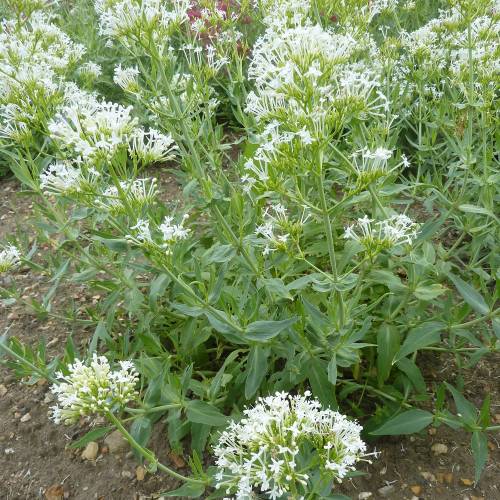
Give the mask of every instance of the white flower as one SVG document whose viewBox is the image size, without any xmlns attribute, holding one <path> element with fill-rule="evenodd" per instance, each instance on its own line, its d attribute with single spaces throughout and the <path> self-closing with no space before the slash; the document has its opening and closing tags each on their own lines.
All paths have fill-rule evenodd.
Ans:
<svg viewBox="0 0 500 500">
<path fill-rule="evenodd" d="M 367 148 L 356 152 L 353 156 L 353 165 L 356 172 L 358 184 L 362 186 L 369 184 L 382 177 L 390 173 L 394 169 L 390 169 L 388 165 L 388 160 L 392 157 L 393 151 L 382 147 L 377 147 L 374 151 Z"/>
<path fill-rule="evenodd" d="M 329 409 L 323 410 L 317 400 L 310 398 L 310 393 L 306 392 L 304 396 L 281 393 L 259 399 L 254 407 L 244 410 L 244 417 L 238 422 L 231 422 L 227 430 L 222 432 L 214 449 L 218 470 L 216 488 L 225 490 L 227 495 L 234 494 L 236 499 L 246 499 L 253 496 L 253 492 L 260 491 L 272 498 L 277 498 L 290 493 L 292 483 L 299 489 L 307 484 L 309 470 L 299 470 L 297 459 L 305 445 L 310 448 L 317 462 L 316 466 L 322 474 L 333 479 L 342 480 L 349 471 L 354 470 L 356 462 L 365 455 L 367 445 L 360 439 L 361 426 L 335 411 Z"/>
<path fill-rule="evenodd" d="M 162 233 L 163 240 L 164 242 L 163 246 L 168 249 L 172 244 L 180 240 L 187 239 L 190 233 L 190 229 L 184 227 L 184 223 L 187 219 L 189 215 L 185 214 L 182 219 L 182 221 L 178 224 L 173 224 L 173 217 L 169 216 L 165 217 L 163 223 L 159 227 L 159 229 Z"/>
<path fill-rule="evenodd" d="M 119 181 L 120 188 L 114 185 L 105 189 L 102 194 L 96 200 L 96 205 L 100 207 L 108 210 L 113 213 L 125 212 L 128 208 L 139 211 L 147 205 L 155 201 L 157 193 L 157 182 L 156 178 L 139 178 L 131 181 Z"/>
<path fill-rule="evenodd" d="M 87 175 L 84 175 L 81 168 L 77 168 L 73 166 L 68 162 L 57 162 L 48 166 L 40 175 L 40 187 L 45 193 L 58 194 L 68 194 L 81 192 L 87 188 L 92 186 L 100 175 L 95 169 L 91 168 L 87 169 Z"/>
<path fill-rule="evenodd" d="M 122 68 L 120 64 L 114 68 L 114 74 L 113 81 L 120 87 L 125 91 L 133 93 L 139 91 L 139 86 L 138 79 L 139 71 L 137 67 Z"/>
<path fill-rule="evenodd" d="M 166 135 L 154 129 L 149 129 L 148 133 L 142 129 L 136 129 L 132 135 L 129 150 L 131 157 L 141 161 L 145 165 L 156 162 L 167 161 L 174 158 L 177 147 L 174 142 L 170 134 Z"/>
<path fill-rule="evenodd" d="M 97 80 L 102 73 L 102 68 L 97 64 L 91 61 L 89 61 L 81 66 L 79 69 L 79 74 L 84 76 L 91 80 Z"/>
<path fill-rule="evenodd" d="M 68 367 L 68 376 L 61 373 L 56 374 L 58 380 L 51 388 L 57 399 L 57 405 L 52 407 L 52 417 L 55 422 L 69 424 L 76 422 L 81 416 L 102 415 L 122 407 L 128 402 L 136 398 L 137 394 L 135 387 L 138 381 L 139 377 L 132 363 L 127 361 L 121 361 L 119 369 L 112 370 L 106 357 L 94 354 L 92 360 L 88 366 L 78 360 Z"/>
<path fill-rule="evenodd" d="M 349 226 L 345 228 L 344 238 L 356 240 L 361 244 L 370 252 L 377 252 L 381 250 L 394 247 L 405 244 L 412 244 L 417 235 L 417 231 L 418 225 L 404 214 L 399 214 L 373 224 L 374 221 L 365 216 L 357 220 L 357 224 Z"/>
<path fill-rule="evenodd" d="M 0 247 L 0 273 L 6 272 L 18 266 L 21 258 L 19 249 L 15 245 L 10 244 L 1 249 Z"/>
<path fill-rule="evenodd" d="M 94 100 L 91 96 L 85 95 L 85 102 L 78 102 L 64 106 L 58 114 L 49 124 L 50 137 L 59 143 L 61 147 L 71 150 L 77 155 L 81 155 L 84 160 L 104 160 L 108 161 L 112 159 L 121 146 L 128 144 L 129 139 L 137 123 L 137 119 L 131 116 L 132 107 L 124 107 L 115 103 Z"/>
</svg>

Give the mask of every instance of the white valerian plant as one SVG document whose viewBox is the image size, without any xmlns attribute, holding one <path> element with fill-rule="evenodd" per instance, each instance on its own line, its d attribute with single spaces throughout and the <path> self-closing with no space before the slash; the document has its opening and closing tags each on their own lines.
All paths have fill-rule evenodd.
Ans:
<svg viewBox="0 0 500 500">
<path fill-rule="evenodd" d="M 167 255 L 171 254 L 173 245 L 180 241 L 188 238 L 191 232 L 190 228 L 185 228 L 184 224 L 188 217 L 188 213 L 184 215 L 179 223 L 174 223 L 174 217 L 170 216 L 166 216 L 161 224 L 157 228 L 152 230 L 150 221 L 145 219 L 139 219 L 135 225 L 130 228 L 132 234 L 126 235 L 126 239 L 132 243 L 139 246 L 144 246 L 152 250 L 158 250 Z M 156 233 L 159 233 L 158 237 L 154 237 Z"/>
<path fill-rule="evenodd" d="M 0 273 L 4 273 L 17 267 L 20 263 L 21 255 L 19 250 L 14 244 L 9 244 L 3 247 L 0 247 Z"/>
<path fill-rule="evenodd" d="M 372 256 L 383 250 L 406 244 L 411 245 L 416 238 L 418 233 L 418 225 L 407 216 L 403 214 L 397 214 L 385 220 L 376 222 L 365 215 L 363 218 L 358 218 L 356 223 L 345 228 L 344 238 L 353 240 L 359 242 Z"/>
<path fill-rule="evenodd" d="M 310 397 L 310 392 L 306 391 L 303 396 L 280 393 L 259 399 L 254 407 L 245 409 L 241 420 L 231 422 L 228 429 L 222 432 L 214 449 L 218 471 L 216 478 L 216 488 L 224 490 L 227 495 L 235 495 L 236 499 L 249 499 L 262 492 L 268 498 L 302 498 L 310 492 L 313 475 L 318 470 L 323 480 L 341 482 L 350 471 L 354 470 L 357 462 L 365 457 L 367 448 L 360 436 L 362 427 L 339 413 L 329 409 L 323 409 L 318 401 Z"/>
<path fill-rule="evenodd" d="M 86 192 L 92 192 L 95 187 L 98 180 L 102 175 L 92 167 L 84 169 L 80 162 L 76 160 L 73 165 L 71 161 L 56 162 L 48 166 L 40 175 L 40 188 L 45 194 L 64 195 L 71 195 Z"/>
<path fill-rule="evenodd" d="M 175 144 L 171 134 L 164 134 L 154 129 L 150 128 L 147 132 L 142 129 L 136 129 L 131 136 L 129 150 L 130 156 L 145 166 L 155 162 L 166 161 L 173 159 L 178 148 Z"/>
<path fill-rule="evenodd" d="M 158 190 L 156 178 L 139 178 L 129 181 L 119 181 L 118 185 L 113 185 L 108 187 L 95 199 L 95 205 L 113 214 L 123 213 L 131 210 L 134 213 L 140 212 L 146 206 L 154 202 L 156 198 Z"/>
<path fill-rule="evenodd" d="M 72 424 L 84 416 L 104 415 L 121 409 L 129 402 L 137 398 L 138 394 L 136 387 L 139 377 L 131 361 L 120 361 L 118 369 L 112 369 L 107 358 L 94 353 L 92 360 L 88 365 L 77 359 L 72 365 L 68 366 L 68 374 L 56 373 L 56 382 L 51 389 L 56 396 L 57 404 L 52 407 L 52 419 L 57 423 Z"/>
<path fill-rule="evenodd" d="M 84 102 L 77 102 L 64 106 L 49 124 L 49 130 L 52 138 L 62 148 L 86 161 L 110 161 L 123 146 L 127 147 L 132 133 L 137 125 L 137 119 L 132 116 L 132 107 L 124 107 L 117 103 L 95 100 L 86 96 Z"/>
</svg>

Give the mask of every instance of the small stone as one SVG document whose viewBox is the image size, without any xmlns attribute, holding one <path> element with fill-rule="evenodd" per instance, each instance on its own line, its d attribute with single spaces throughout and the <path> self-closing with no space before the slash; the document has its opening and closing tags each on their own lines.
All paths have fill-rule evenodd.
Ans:
<svg viewBox="0 0 500 500">
<path fill-rule="evenodd" d="M 105 438 L 104 443 L 108 446 L 109 453 L 114 454 L 125 452 L 128 448 L 129 445 L 127 441 L 118 430 L 115 430 Z"/>
<path fill-rule="evenodd" d="M 494 416 L 494 421 L 495 419 L 496 423 L 500 423 L 500 413 L 496 413 Z"/>
<path fill-rule="evenodd" d="M 395 486 L 393 485 L 387 485 L 378 489 L 378 493 L 383 497 L 387 497 L 392 494 L 395 490 Z"/>
<path fill-rule="evenodd" d="M 137 481 L 143 481 L 145 477 L 146 473 L 146 469 L 142 466 L 140 465 L 136 468 L 135 472 Z"/>
<path fill-rule="evenodd" d="M 170 459 L 177 468 L 182 468 L 186 466 L 186 463 L 182 457 L 175 453 L 171 452 L 170 451 L 169 456 Z"/>
<path fill-rule="evenodd" d="M 488 440 L 487 445 L 490 450 L 491 451 L 495 451 L 497 447 L 496 446 L 493 442 L 489 441 Z"/>
<path fill-rule="evenodd" d="M 371 497 L 372 497 L 373 493 L 371 492 L 365 491 L 367 492 L 363 492 L 359 493 L 358 498 L 358 500 L 365 500 Z"/>
<path fill-rule="evenodd" d="M 446 454 L 448 453 L 448 449 L 447 445 L 441 443 L 437 443 L 433 445 L 432 445 L 431 449 L 434 453 L 436 455 Z"/>
<path fill-rule="evenodd" d="M 4 395 L 7 394 L 8 390 L 5 385 L 1 384 L 0 385 L 0 397 L 6 396 Z"/>
<path fill-rule="evenodd" d="M 109 449 L 106 445 L 101 448 L 101 454 L 104 455 L 108 454 L 109 453 Z"/>
<path fill-rule="evenodd" d="M 121 472 L 121 476 L 124 478 L 130 479 L 134 476 L 133 475 L 130 471 L 126 470 L 124 470 Z"/>
<path fill-rule="evenodd" d="M 484 500 L 484 497 L 480 497 L 472 495 L 471 496 L 471 500 Z"/>
<path fill-rule="evenodd" d="M 422 490 L 422 487 L 418 485 L 414 485 L 410 487 L 410 490 L 417 496 L 419 496 Z"/>
<path fill-rule="evenodd" d="M 435 482 L 436 480 L 436 476 L 433 476 L 435 475 L 429 472 L 425 471 L 423 472 L 421 472 L 420 475 L 426 480 L 430 482 Z"/>
<path fill-rule="evenodd" d="M 44 495 L 46 500 L 64 500 L 64 490 L 62 485 L 58 484 L 57 485 L 53 485 L 47 488 Z"/>
<path fill-rule="evenodd" d="M 473 481 L 467 478 L 460 478 L 460 481 L 466 486 L 471 486 L 473 485 Z"/>
<path fill-rule="evenodd" d="M 379 472 L 380 475 L 385 475 L 387 472 L 387 468 L 385 465 Z"/>
<path fill-rule="evenodd" d="M 99 447 L 97 442 L 91 441 L 86 446 L 84 450 L 81 455 L 82 459 L 90 461 L 94 461 L 97 457 L 98 451 L 99 451 Z"/>
<path fill-rule="evenodd" d="M 433 427 L 432 427 L 428 429 L 428 434 L 432 436 L 437 434 L 437 429 Z"/>
<path fill-rule="evenodd" d="M 20 418 L 20 422 L 25 423 L 31 420 L 31 416 L 30 413 L 27 413 Z"/>
</svg>

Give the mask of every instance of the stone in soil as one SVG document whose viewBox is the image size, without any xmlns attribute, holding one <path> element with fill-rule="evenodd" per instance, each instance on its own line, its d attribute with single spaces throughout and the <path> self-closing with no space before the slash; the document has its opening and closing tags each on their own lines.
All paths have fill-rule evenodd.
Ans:
<svg viewBox="0 0 500 500">
<path fill-rule="evenodd" d="M 125 452 L 127 450 L 129 445 L 127 441 L 118 430 L 115 430 L 105 438 L 104 443 L 108 447 L 109 453 L 114 454 Z"/>
<path fill-rule="evenodd" d="M 86 446 L 84 450 L 81 455 L 82 459 L 90 461 L 94 461 L 97 457 L 99 447 L 97 442 L 90 441 Z"/>
<path fill-rule="evenodd" d="M 378 493 L 383 497 L 387 497 L 393 493 L 394 493 L 395 489 L 395 486 L 393 485 L 387 485 L 378 489 Z"/>
<path fill-rule="evenodd" d="M 441 443 L 437 443 L 433 445 L 432 445 L 431 449 L 434 453 L 436 455 L 446 454 L 448 453 L 448 449 L 447 445 Z"/>
</svg>

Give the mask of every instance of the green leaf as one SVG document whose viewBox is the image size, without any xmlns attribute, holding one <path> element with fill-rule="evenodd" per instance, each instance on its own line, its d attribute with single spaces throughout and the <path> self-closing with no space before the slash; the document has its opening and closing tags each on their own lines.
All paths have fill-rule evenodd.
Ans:
<svg viewBox="0 0 500 500">
<path fill-rule="evenodd" d="M 161 496 L 180 498 L 198 498 L 204 494 L 205 490 L 205 485 L 201 484 L 186 483 L 178 489 L 167 492 L 160 493 L 160 497 Z"/>
<path fill-rule="evenodd" d="M 453 397 L 457 411 L 465 422 L 471 424 L 475 423 L 478 416 L 478 411 L 475 406 L 466 399 L 456 388 L 449 384 L 445 383 L 446 387 L 451 393 Z"/>
<path fill-rule="evenodd" d="M 384 323 L 380 327 L 377 334 L 377 378 L 380 385 L 389 377 L 394 357 L 400 348 L 400 335 L 398 330 L 395 326 Z"/>
<path fill-rule="evenodd" d="M 435 321 L 431 321 L 422 324 L 417 327 L 412 329 L 394 359 L 393 364 L 404 357 L 426 346 L 440 342 L 440 331 L 447 326 L 442 322 Z"/>
<path fill-rule="evenodd" d="M 71 448 L 80 448 L 85 446 L 92 441 L 96 441 L 111 431 L 114 427 L 110 426 L 108 427 L 103 427 L 92 430 L 87 433 L 81 438 L 71 443 L 68 447 Z"/>
<path fill-rule="evenodd" d="M 336 354 L 334 353 L 329 363 L 328 364 L 327 370 L 328 380 L 331 384 L 335 386 L 336 385 L 337 377 L 337 367 Z"/>
<path fill-rule="evenodd" d="M 245 385 L 245 398 L 250 399 L 255 394 L 267 373 L 268 367 L 268 357 L 270 353 L 269 349 L 260 345 L 253 345 L 248 356 L 247 367 L 247 375 Z"/>
<path fill-rule="evenodd" d="M 130 433 L 132 436 L 141 446 L 146 447 L 151 437 L 152 431 L 152 422 L 150 418 L 145 416 L 142 416 L 135 419 L 130 428 Z M 136 453 L 135 449 L 133 453 Z"/>
<path fill-rule="evenodd" d="M 471 442 L 471 446 L 474 459 L 475 473 L 475 483 L 478 483 L 485 465 L 487 461 L 488 457 L 487 435 L 483 432 L 475 431 L 472 435 Z"/>
<path fill-rule="evenodd" d="M 457 290 L 462 297 L 477 313 L 485 315 L 489 313 L 490 309 L 483 297 L 470 285 L 457 276 L 449 273 L 449 277 L 454 284 Z"/>
<path fill-rule="evenodd" d="M 487 215 L 496 218 L 494 214 L 489 210 L 484 207 L 482 207 L 470 204 L 463 204 L 458 207 L 461 211 L 462 211 L 466 213 L 471 213 Z"/>
<path fill-rule="evenodd" d="M 245 339 L 255 341 L 267 341 L 277 336 L 284 330 L 292 325 L 297 321 L 298 317 L 293 317 L 288 319 L 277 321 L 257 321 L 248 325 L 245 332 Z"/>
<path fill-rule="evenodd" d="M 322 360 L 314 358 L 310 358 L 306 363 L 305 368 L 307 370 L 307 374 L 311 387 L 313 395 L 318 398 L 323 405 L 335 408 L 337 406 L 335 394 L 335 387 L 331 385 L 328 379 L 326 362 Z"/>
<path fill-rule="evenodd" d="M 433 422 L 433 416 L 431 413 L 424 410 L 414 409 L 402 413 L 384 423 L 381 427 L 371 432 L 372 435 L 399 435 L 416 433 L 422 430 Z"/>
<path fill-rule="evenodd" d="M 439 284 L 432 284 L 430 285 L 422 286 L 417 286 L 414 292 L 415 297 L 421 300 L 428 301 L 432 300 L 436 298 L 440 295 L 446 292 L 446 288 Z"/>
<path fill-rule="evenodd" d="M 411 360 L 407 358 L 401 358 L 396 364 L 399 369 L 406 375 L 415 388 L 417 392 L 422 393 L 422 394 L 426 393 L 426 386 L 425 381 L 420 370 L 415 363 Z"/>
<path fill-rule="evenodd" d="M 186 413 L 188 421 L 213 426 L 221 426 L 227 424 L 227 418 L 216 408 L 207 402 L 199 400 L 188 401 L 186 405 Z"/>
</svg>

